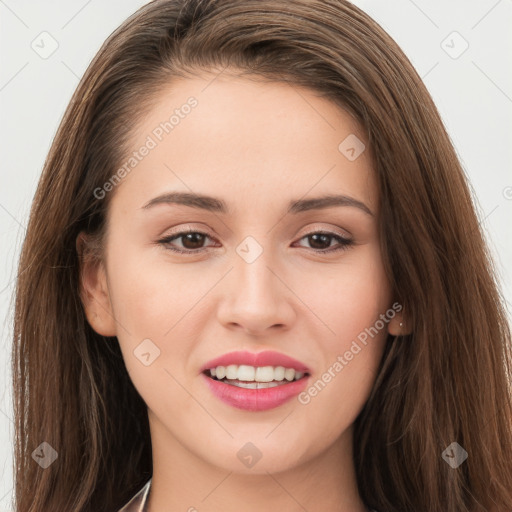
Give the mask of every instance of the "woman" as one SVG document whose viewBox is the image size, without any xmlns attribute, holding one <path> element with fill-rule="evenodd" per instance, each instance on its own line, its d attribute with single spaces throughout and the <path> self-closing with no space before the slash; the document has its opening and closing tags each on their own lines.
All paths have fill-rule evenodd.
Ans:
<svg viewBox="0 0 512 512">
<path fill-rule="evenodd" d="M 512 508 L 512 433 L 510 333 L 493 267 L 475 212 L 465 177 L 434 104 L 412 65 L 389 36 L 363 12 L 344 0 L 154 1 L 142 7 L 108 38 L 80 82 L 53 142 L 35 198 L 20 261 L 15 316 L 14 375 L 16 410 L 16 512 L 59 510 L 88 511 L 232 510 L 447 511 L 500 511 Z"/>
</svg>

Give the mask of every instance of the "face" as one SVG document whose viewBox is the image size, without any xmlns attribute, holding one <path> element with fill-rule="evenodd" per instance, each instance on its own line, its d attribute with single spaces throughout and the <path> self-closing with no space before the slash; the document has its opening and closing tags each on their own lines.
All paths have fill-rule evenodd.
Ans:
<svg viewBox="0 0 512 512">
<path fill-rule="evenodd" d="M 369 396 L 387 337 L 400 320 L 383 267 L 378 235 L 379 195 L 365 136 L 356 121 L 346 112 L 308 89 L 224 75 L 174 81 L 135 130 L 132 145 L 137 162 L 111 191 L 105 265 L 87 269 L 84 280 L 86 312 L 89 322 L 98 333 L 117 337 L 132 381 L 148 407 L 153 446 L 174 446 L 204 462 L 230 471 L 259 473 L 281 471 L 308 462 L 331 447 L 350 446 L 353 423 Z M 221 377 L 222 367 L 232 366 L 229 377 L 256 387 L 254 379 L 274 382 L 265 389 L 249 389 L 210 378 L 202 371 L 213 366 Z M 262 457 L 253 468 L 242 462 L 245 453 Z M 247 351 L 246 358 L 236 355 L 218 364 L 213 360 L 236 351 Z M 340 196 L 332 201 L 319 200 L 327 196 Z M 269 358 L 258 359 L 262 352 L 270 352 Z"/>
</svg>

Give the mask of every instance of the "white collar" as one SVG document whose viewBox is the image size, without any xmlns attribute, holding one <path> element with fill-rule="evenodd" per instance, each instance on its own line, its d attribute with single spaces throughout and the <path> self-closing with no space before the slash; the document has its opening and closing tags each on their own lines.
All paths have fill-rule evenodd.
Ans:
<svg viewBox="0 0 512 512">
<path fill-rule="evenodd" d="M 150 479 L 138 492 L 119 512 L 145 512 L 146 502 L 147 504 L 147 498 L 149 494 L 152 479 Z M 373 508 L 371 512 L 377 512 Z"/>
<path fill-rule="evenodd" d="M 151 485 L 151 478 L 136 494 L 126 505 L 119 510 L 119 512 L 145 512 L 146 502 L 147 504 L 147 499 Z"/>
</svg>

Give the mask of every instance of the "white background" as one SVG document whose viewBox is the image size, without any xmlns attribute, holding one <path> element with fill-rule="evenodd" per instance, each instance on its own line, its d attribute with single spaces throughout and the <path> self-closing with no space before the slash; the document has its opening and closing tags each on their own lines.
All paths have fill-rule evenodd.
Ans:
<svg viewBox="0 0 512 512">
<path fill-rule="evenodd" d="M 0 206 L 0 318 L 2 322 L 0 355 L 0 512 L 11 511 L 12 479 L 12 440 L 13 432 L 11 390 L 12 299 L 17 262 L 32 199 L 44 161 L 69 99 L 92 58 L 108 35 L 125 19 L 146 2 L 142 0 L 47 0 L 43 2 L 24 0 L 0 0 L 0 111 L 1 115 Z M 423 78 L 439 110 L 470 180 L 479 205 L 478 213 L 496 261 L 508 309 L 512 311 L 512 243 L 510 233 L 512 217 L 512 128 L 512 39 L 510 35 L 512 24 L 512 0 L 453 0 L 449 2 L 438 0 L 358 0 L 353 2 L 371 15 L 399 44 Z M 58 49 L 45 60 L 30 47 L 45 30 L 58 42 Z M 464 40 L 469 46 L 458 58 L 451 58 L 464 48 Z"/>
</svg>

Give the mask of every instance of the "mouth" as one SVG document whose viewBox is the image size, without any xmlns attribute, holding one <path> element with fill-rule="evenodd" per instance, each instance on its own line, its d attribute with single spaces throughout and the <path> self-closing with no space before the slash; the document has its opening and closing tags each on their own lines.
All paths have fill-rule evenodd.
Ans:
<svg viewBox="0 0 512 512">
<path fill-rule="evenodd" d="M 208 362 L 201 368 L 200 375 L 212 394 L 218 399 L 229 406 L 248 411 L 264 411 L 278 407 L 302 392 L 307 385 L 311 372 L 304 363 L 285 354 L 268 350 L 256 353 L 245 351 L 230 352 Z"/>
</svg>

